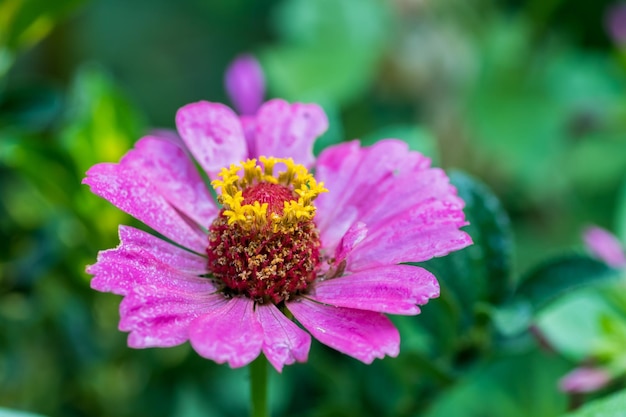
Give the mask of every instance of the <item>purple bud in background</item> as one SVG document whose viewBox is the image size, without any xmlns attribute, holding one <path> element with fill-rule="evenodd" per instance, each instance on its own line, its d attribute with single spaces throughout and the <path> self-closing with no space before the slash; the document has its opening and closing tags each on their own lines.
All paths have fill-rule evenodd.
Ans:
<svg viewBox="0 0 626 417">
<path fill-rule="evenodd" d="M 622 247 L 618 239 L 612 234 L 606 230 L 596 226 L 593 226 L 586 229 L 583 234 L 583 239 L 588 250 L 595 256 L 610 266 L 617 268 L 626 267 L 626 256 Z"/>
<path fill-rule="evenodd" d="M 559 388 L 562 392 L 571 393 L 586 393 L 596 391 L 604 387 L 610 382 L 611 378 L 610 374 L 606 371 L 602 369 L 588 366 L 583 366 L 575 369 L 559 380 Z"/>
<path fill-rule="evenodd" d="M 626 46 L 626 2 L 621 2 L 613 5 L 605 12 L 605 27 L 608 34 L 615 44 L 623 46 Z"/>
<path fill-rule="evenodd" d="M 238 56 L 231 64 L 226 71 L 225 80 L 225 84 L 228 95 L 236 110 L 242 115 L 254 115 L 262 103 L 265 92 L 265 81 L 263 71 L 259 63 L 255 57 L 248 54 Z"/>
</svg>

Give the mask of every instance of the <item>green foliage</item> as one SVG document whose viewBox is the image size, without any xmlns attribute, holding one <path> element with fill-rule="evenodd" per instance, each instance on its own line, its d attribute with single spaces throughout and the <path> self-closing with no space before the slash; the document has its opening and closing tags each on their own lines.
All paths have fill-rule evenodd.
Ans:
<svg viewBox="0 0 626 417">
<path fill-rule="evenodd" d="M 566 397 L 558 392 L 554 382 L 567 370 L 567 364 L 555 357 L 537 351 L 528 353 L 494 358 L 478 364 L 469 371 L 452 387 L 436 400 L 428 412 L 423 415 L 429 417 L 461 416 L 468 417 L 524 417 L 528 416 L 547 417 L 559 415 L 566 409 Z"/>
<path fill-rule="evenodd" d="M 0 417 L 43 417 L 43 416 L 39 414 L 35 414 L 19 411 L 0 408 Z"/>
<path fill-rule="evenodd" d="M 626 177 L 622 183 L 622 184 L 618 193 L 618 200 L 616 206 L 615 225 L 616 229 L 616 233 L 625 248 L 626 246 Z"/>
<path fill-rule="evenodd" d="M 112 162 L 117 161 L 132 145 L 143 132 L 144 124 L 141 117 L 131 104 L 113 83 L 108 75 L 100 68 L 93 66 L 85 66 L 77 74 L 70 95 L 67 111 L 65 117 L 66 123 L 61 132 L 61 143 L 75 162 L 77 170 L 80 176 L 90 167 L 98 162 L 108 161 Z"/>
<path fill-rule="evenodd" d="M 532 39 L 527 32 L 530 28 L 519 20 L 505 20 L 487 28 L 481 38 L 479 75 L 468 96 L 468 122 L 477 151 L 485 154 L 509 186 L 513 186 L 529 198 L 545 198 L 551 194 L 562 193 L 571 186 L 597 191 L 599 187 L 613 187 L 625 173 L 626 153 L 620 151 L 626 144 L 621 133 L 625 127 L 623 93 L 626 89 L 626 84 L 617 63 L 608 56 L 574 51 L 557 43 L 547 44 L 538 51 L 533 50 Z"/>
<path fill-rule="evenodd" d="M 616 279 L 620 276 L 618 271 L 597 260 L 584 256 L 573 255 L 553 260 L 530 271 L 525 277 L 516 292 L 516 296 L 528 301 L 534 309 L 538 310 L 557 297 L 585 285 L 590 285 Z"/>
<path fill-rule="evenodd" d="M 626 391 L 621 391 L 606 398 L 594 401 L 588 404 L 576 412 L 568 413 L 561 417 L 619 417 L 623 416 L 626 409 Z"/>
<path fill-rule="evenodd" d="M 626 344 L 626 306 L 623 285 L 613 285 L 602 288 L 590 288 L 584 291 L 579 291 L 554 304 L 541 315 L 537 323 L 540 330 L 549 344 L 566 357 L 575 362 L 591 361 L 613 375 L 619 376 L 626 372 L 626 354 L 623 348 Z"/>
<path fill-rule="evenodd" d="M 596 285 L 617 280 L 620 275 L 618 271 L 595 259 L 581 255 L 570 255 L 550 260 L 528 272 L 522 280 L 512 299 L 495 311 L 494 318 L 500 331 L 506 334 L 513 334 L 526 329 L 532 319 L 545 307 L 551 302 L 568 293 L 585 286 Z"/>
<path fill-rule="evenodd" d="M 272 91 L 279 96 L 291 100 L 344 104 L 356 98 L 369 84 L 374 77 L 377 63 L 381 58 L 390 27 L 389 11 L 384 2 L 377 0 L 285 0 L 276 11 L 274 21 L 276 30 L 284 41 L 263 51 L 261 57 Z"/>
<path fill-rule="evenodd" d="M 21 50 L 32 46 L 46 36 L 53 28 L 56 23 L 84 2 L 84 0 L 60 0 L 56 1 L 36 0 L 4 0 L 0 5 L 0 79 L 4 75 L 13 62 L 15 54 Z"/>
</svg>

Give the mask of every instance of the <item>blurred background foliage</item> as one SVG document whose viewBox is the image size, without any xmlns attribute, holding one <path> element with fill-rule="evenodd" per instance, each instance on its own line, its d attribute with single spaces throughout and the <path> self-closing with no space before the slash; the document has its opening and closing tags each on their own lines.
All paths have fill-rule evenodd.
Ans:
<svg viewBox="0 0 626 417">
<path fill-rule="evenodd" d="M 323 104 L 332 124 L 315 149 L 356 137 L 368 144 L 385 137 L 399 137 L 453 173 L 451 179 L 467 202 L 468 230 L 477 244 L 451 256 L 423 264 L 441 279 L 442 297 L 427 304 L 419 317 L 393 317 L 403 336 L 401 356 L 366 366 L 315 343 L 308 363 L 292 366 L 272 376 L 271 399 L 275 415 L 328 416 L 519 416 L 552 417 L 591 401 L 570 416 L 619 416 L 625 408 L 626 342 L 625 275 L 585 255 L 580 238 L 583 226 L 594 223 L 613 231 L 626 243 L 626 47 L 605 25 L 613 1 L 571 2 L 560 0 L 188 0 L 175 2 L 164 0 L 0 0 L 0 416 L 21 416 L 8 408 L 54 416 L 237 416 L 247 412 L 247 370 L 231 370 L 200 358 L 186 345 L 171 349 L 130 350 L 117 327 L 119 297 L 92 292 L 83 266 L 95 262 L 96 251 L 117 245 L 116 225 L 134 221 L 80 185 L 86 169 L 97 162 L 115 161 L 151 128 L 173 128 L 176 109 L 199 99 L 227 102 L 223 84 L 224 69 L 237 54 L 250 51 L 260 59 L 269 83 L 269 96 Z M 566 395 L 558 390 L 558 379 L 582 363 L 603 366 L 615 378 L 605 387 L 589 395 Z"/>
</svg>

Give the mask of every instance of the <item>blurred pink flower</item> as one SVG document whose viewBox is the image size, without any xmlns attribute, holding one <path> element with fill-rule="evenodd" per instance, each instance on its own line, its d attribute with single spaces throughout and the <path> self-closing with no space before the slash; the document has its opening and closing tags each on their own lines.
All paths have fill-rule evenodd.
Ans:
<svg viewBox="0 0 626 417">
<path fill-rule="evenodd" d="M 619 45 L 626 45 L 626 2 L 620 2 L 612 5 L 605 13 L 605 27 L 608 34 L 613 41 L 615 43 Z"/>
<path fill-rule="evenodd" d="M 575 369 L 563 377 L 559 382 L 559 389 L 564 392 L 569 393 L 587 393 L 599 390 L 608 384 L 611 380 L 611 375 L 603 369 L 589 366 L 583 366 Z"/>
<path fill-rule="evenodd" d="M 312 153 L 313 141 L 327 129 L 327 117 L 318 105 L 272 100 L 262 105 L 254 117 L 247 120 L 246 134 L 240 117 L 223 104 L 204 102 L 190 103 L 179 110 L 175 119 L 180 137 L 173 135 L 143 137 L 118 163 L 102 163 L 90 168 L 84 181 L 97 194 L 133 216 L 173 242 L 125 225 L 119 227 L 120 246 L 99 253 L 97 263 L 87 268 L 93 289 L 122 295 L 119 329 L 129 332 L 128 344 L 135 348 L 176 346 L 189 340 L 193 348 L 204 357 L 235 367 L 245 366 L 262 353 L 279 372 L 287 364 L 307 361 L 312 336 L 321 342 L 365 363 L 399 353 L 399 332 L 385 314 L 418 315 L 419 306 L 440 294 L 436 278 L 425 269 L 400 263 L 425 261 L 471 245 L 471 238 L 459 228 L 466 225 L 462 202 L 442 169 L 431 168 L 429 159 L 409 149 L 401 140 L 384 140 L 369 148 L 362 148 L 357 140 L 325 149 L 316 161 Z M 213 181 L 223 207 L 216 205 L 193 159 Z M 295 318 L 307 332 L 289 318 Z M 315 168 L 315 177 L 306 168 Z"/>
<path fill-rule="evenodd" d="M 245 54 L 237 57 L 229 66 L 226 72 L 225 79 L 225 84 L 227 92 L 236 110 L 242 115 L 254 115 L 263 102 L 265 91 L 265 82 L 263 70 L 255 57 L 251 55 Z"/>
<path fill-rule="evenodd" d="M 617 268 L 626 267 L 626 256 L 622 247 L 618 239 L 608 231 L 597 226 L 587 227 L 583 233 L 583 237 L 586 247 L 592 254 L 600 259 L 610 266 Z"/>
</svg>

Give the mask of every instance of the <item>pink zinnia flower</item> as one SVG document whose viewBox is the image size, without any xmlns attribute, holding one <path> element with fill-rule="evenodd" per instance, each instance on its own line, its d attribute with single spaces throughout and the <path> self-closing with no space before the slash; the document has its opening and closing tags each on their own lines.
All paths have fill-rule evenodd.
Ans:
<svg viewBox="0 0 626 417">
<path fill-rule="evenodd" d="M 247 365 L 262 353 L 279 372 L 284 365 L 307 360 L 312 335 L 322 343 L 366 363 L 399 353 L 399 332 L 383 313 L 411 315 L 419 314 L 419 306 L 440 293 L 436 278 L 425 269 L 400 263 L 424 261 L 470 245 L 472 239 L 459 228 L 467 224 L 462 209 L 464 204 L 442 170 L 429 167 L 430 161 L 399 140 L 384 140 L 370 148 L 362 148 L 357 140 L 325 149 L 316 161 L 312 153 L 313 141 L 327 129 L 327 118 L 319 106 L 272 100 L 262 105 L 254 117 L 247 119 L 245 133 L 239 116 L 222 104 L 200 102 L 186 105 L 177 112 L 176 123 L 180 139 L 174 135 L 144 137 L 117 163 L 102 163 L 90 168 L 84 181 L 97 194 L 151 227 L 172 242 L 128 226 L 119 226 L 120 246 L 99 253 L 97 263 L 87 268 L 93 289 L 122 295 L 119 329 L 129 332 L 128 344 L 136 348 L 177 346 L 189 340 L 193 348 L 204 357 L 235 367 Z M 193 159 L 212 180 L 222 207 L 215 202 Z"/>
<path fill-rule="evenodd" d="M 559 380 L 559 388 L 562 392 L 571 393 L 587 393 L 596 391 L 606 386 L 611 380 L 611 375 L 605 370 L 600 368 L 589 366 L 582 366 L 575 369 Z"/>
<path fill-rule="evenodd" d="M 588 250 L 595 256 L 610 266 L 616 268 L 621 268 L 626 267 L 626 256 L 619 240 L 610 232 L 598 226 L 592 226 L 585 229 L 583 233 L 583 239 Z"/>
<path fill-rule="evenodd" d="M 605 28 L 609 36 L 617 46 L 622 46 L 626 45 L 626 2 L 617 2 L 607 9 L 605 13 Z"/>
</svg>

